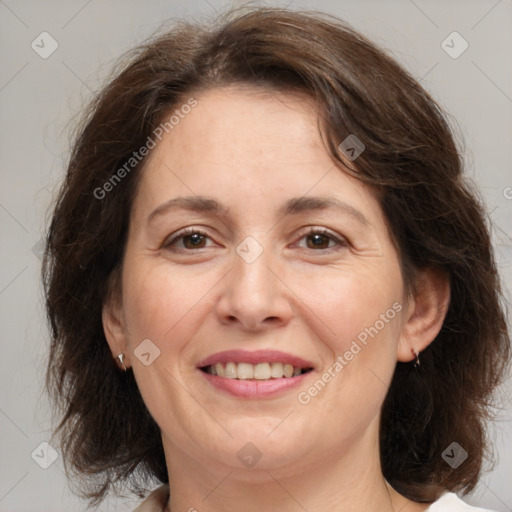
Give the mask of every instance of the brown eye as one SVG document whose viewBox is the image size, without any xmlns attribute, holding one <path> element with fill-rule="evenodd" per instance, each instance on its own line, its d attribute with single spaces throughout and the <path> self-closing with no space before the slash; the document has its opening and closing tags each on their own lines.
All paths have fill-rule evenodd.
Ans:
<svg viewBox="0 0 512 512">
<path fill-rule="evenodd" d="M 332 240 L 328 236 L 322 233 L 314 233 L 306 236 L 307 241 L 308 240 L 307 244 L 308 248 L 317 249 L 325 249 L 329 247 L 329 242 Z"/>
<path fill-rule="evenodd" d="M 201 248 L 205 246 L 206 237 L 199 233 L 192 233 L 194 234 L 187 235 L 182 237 L 183 241 L 183 245 L 188 249 Z"/>
<path fill-rule="evenodd" d="M 207 233 L 203 232 L 200 230 L 192 228 L 184 231 L 179 232 L 172 236 L 163 243 L 163 248 L 170 250 L 188 250 L 201 249 L 209 247 L 208 240 L 211 240 Z"/>
<path fill-rule="evenodd" d="M 319 228 L 312 228 L 300 238 L 299 247 L 320 251 L 324 250 L 327 251 L 335 251 L 348 246 L 347 241 L 342 237 L 340 237 L 329 231 Z M 305 239 L 305 244 L 300 242 Z"/>
</svg>

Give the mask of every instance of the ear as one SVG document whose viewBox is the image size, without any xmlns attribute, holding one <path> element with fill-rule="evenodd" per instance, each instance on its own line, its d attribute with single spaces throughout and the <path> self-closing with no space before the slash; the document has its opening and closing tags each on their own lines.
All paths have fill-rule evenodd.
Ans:
<svg viewBox="0 0 512 512">
<path fill-rule="evenodd" d="M 128 346 L 123 312 L 122 311 L 121 300 L 111 294 L 110 293 L 108 298 L 103 306 L 102 313 L 102 320 L 104 332 L 113 358 L 121 369 L 121 363 L 118 358 L 119 354 L 124 354 L 123 362 L 127 369 L 130 365 L 130 360 L 127 348 Z"/>
<path fill-rule="evenodd" d="M 419 271 L 415 280 L 415 292 L 406 309 L 406 316 L 398 347 L 398 361 L 405 362 L 415 359 L 415 353 L 420 353 L 433 341 L 441 329 L 450 303 L 450 285 L 448 275 L 440 269 L 426 268 Z"/>
</svg>

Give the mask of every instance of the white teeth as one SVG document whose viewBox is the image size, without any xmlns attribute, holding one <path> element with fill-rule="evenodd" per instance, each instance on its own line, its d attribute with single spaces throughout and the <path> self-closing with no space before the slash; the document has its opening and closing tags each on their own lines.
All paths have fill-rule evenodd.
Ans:
<svg viewBox="0 0 512 512">
<path fill-rule="evenodd" d="M 285 364 L 278 362 L 265 362 L 256 364 L 228 362 L 229 363 L 216 363 L 205 368 L 206 372 L 212 375 L 216 375 L 227 378 L 245 380 L 249 379 L 264 380 L 283 378 L 289 378 L 299 376 L 303 373 L 303 368 L 294 366 L 290 364 Z"/>
<path fill-rule="evenodd" d="M 282 363 L 276 362 L 272 362 L 271 365 L 271 376 L 274 378 L 282 378 L 283 376 L 283 367 Z"/>
<path fill-rule="evenodd" d="M 271 375 L 271 371 L 270 364 L 268 363 L 262 363 L 254 365 L 254 378 L 260 380 L 266 380 L 270 379 Z"/>
<path fill-rule="evenodd" d="M 253 365 L 249 363 L 238 363 L 237 368 L 237 373 L 238 379 L 252 379 L 254 376 L 254 365 Z"/>
<path fill-rule="evenodd" d="M 221 363 L 217 363 L 215 366 L 216 374 L 223 377 L 225 376 L 225 373 L 223 365 Z"/>
<path fill-rule="evenodd" d="M 225 371 L 225 377 L 235 379 L 237 378 L 237 368 L 234 362 L 229 362 L 226 364 Z"/>
</svg>

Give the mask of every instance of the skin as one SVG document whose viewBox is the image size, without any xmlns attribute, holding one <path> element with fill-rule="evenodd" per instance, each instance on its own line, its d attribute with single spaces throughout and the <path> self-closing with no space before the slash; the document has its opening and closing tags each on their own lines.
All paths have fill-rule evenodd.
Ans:
<svg viewBox="0 0 512 512">
<path fill-rule="evenodd" d="M 434 339 L 441 327 L 450 298 L 447 278 L 429 269 L 418 273 L 420 294 L 411 298 L 404 288 L 397 251 L 392 242 L 382 210 L 372 191 L 336 167 L 325 149 L 318 131 L 315 105 L 304 96 L 237 87 L 211 89 L 196 96 L 198 105 L 150 152 L 133 206 L 119 297 L 104 306 L 104 328 L 113 356 L 124 352 L 126 365 L 132 368 L 145 403 L 161 429 L 171 486 L 170 510 L 226 511 L 230 510 L 329 511 L 425 510 L 428 505 L 411 502 L 398 494 L 386 482 L 381 472 L 378 445 L 379 414 L 397 361 L 410 361 Z M 220 351 L 241 348 L 247 350 L 274 349 L 300 356 L 315 365 L 304 385 L 274 398 L 248 399 L 230 396 L 215 389 L 196 368 L 200 360 Z M 299 402 L 296 396 L 321 377 L 361 333 L 397 302 L 402 308 L 307 405 Z M 333 197 L 348 204 L 367 218 L 365 225 L 346 212 L 330 208 L 283 215 L 277 209 L 289 199 L 305 196 Z M 229 209 L 225 215 L 176 209 L 148 218 L 159 206 L 178 196 L 208 196 Z M 159 357 L 147 367 L 133 354 L 140 343 L 147 338 L 161 351 Z M 263 253 L 249 264 L 235 250 L 249 235 L 260 244 Z M 246 468 L 236 455 L 249 442 L 256 446 L 263 457 L 251 468 Z M 171 237 L 187 226 L 206 232 L 196 249 L 189 239 Z M 333 238 L 319 236 L 320 250 L 307 235 L 308 227 L 328 229 Z"/>
</svg>

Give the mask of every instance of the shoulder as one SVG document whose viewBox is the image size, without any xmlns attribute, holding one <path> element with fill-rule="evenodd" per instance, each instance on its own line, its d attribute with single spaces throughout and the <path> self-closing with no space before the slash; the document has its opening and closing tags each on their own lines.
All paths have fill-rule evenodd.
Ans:
<svg viewBox="0 0 512 512">
<path fill-rule="evenodd" d="M 167 502 L 169 495 L 169 489 L 168 485 L 162 485 L 153 491 L 133 512 L 163 512 Z"/>
<path fill-rule="evenodd" d="M 426 512 L 493 512 L 489 510 L 471 506 L 465 503 L 460 499 L 453 493 L 446 493 L 429 507 Z"/>
<path fill-rule="evenodd" d="M 465 503 L 461 500 L 453 493 L 446 493 L 428 508 L 426 512 L 493 512 L 489 510 L 471 506 Z M 169 489 L 167 485 L 162 485 L 153 491 L 133 512 L 162 512 L 168 499 Z"/>
</svg>

